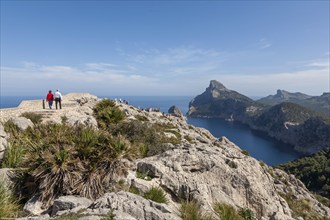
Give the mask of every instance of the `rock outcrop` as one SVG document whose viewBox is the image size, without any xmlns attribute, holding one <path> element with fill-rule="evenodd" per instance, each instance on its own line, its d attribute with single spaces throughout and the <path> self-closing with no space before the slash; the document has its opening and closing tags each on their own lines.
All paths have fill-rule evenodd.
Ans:
<svg viewBox="0 0 330 220">
<path fill-rule="evenodd" d="M 12 119 L 12 121 L 20 130 L 24 130 L 28 128 L 29 127 L 33 127 L 34 125 L 32 121 L 31 120 L 24 117 L 16 117 Z"/>
<path fill-rule="evenodd" d="M 126 115 L 126 122 L 132 122 L 136 120 L 161 126 L 168 126 L 179 141 L 173 144 L 168 143 L 163 152 L 153 156 L 127 162 L 127 175 L 118 177 L 125 187 L 120 190 L 107 193 L 94 201 L 74 196 L 66 196 L 57 198 L 48 210 L 41 210 L 33 197 L 30 202 L 30 212 L 38 213 L 37 219 L 43 219 L 75 213 L 82 219 L 100 219 L 106 216 L 119 220 L 126 219 L 180 219 L 180 201 L 197 201 L 201 206 L 204 213 L 215 216 L 213 207 L 215 203 L 220 202 L 232 205 L 236 209 L 244 208 L 252 211 L 258 219 L 264 220 L 269 219 L 287 220 L 300 218 L 289 204 L 286 196 L 289 192 L 296 203 L 303 201 L 308 203 L 309 210 L 319 216 L 330 216 L 330 209 L 319 203 L 300 181 L 293 176 L 272 168 L 243 153 L 241 149 L 225 137 L 218 139 L 212 136 L 207 130 L 195 127 L 187 124 L 185 117 L 175 117 L 157 112 L 149 112 L 124 104 L 116 104 Z M 168 203 L 162 204 L 147 199 L 141 196 L 152 187 L 159 187 L 164 190 Z M 94 101 L 77 106 L 74 111 L 81 111 L 88 115 L 89 110 L 80 110 L 88 103 L 88 108 L 92 108 Z M 229 92 L 219 84 L 214 83 L 213 87 L 219 87 L 221 92 Z M 133 187 L 138 194 L 126 192 Z M 140 178 L 137 173 L 143 174 L 149 178 Z M 212 96 L 219 96 L 214 92 Z"/>
<path fill-rule="evenodd" d="M 168 113 L 178 117 L 182 117 L 183 115 L 181 111 L 178 107 L 174 105 L 175 106 L 172 106 L 169 108 Z"/>
<path fill-rule="evenodd" d="M 8 146 L 7 139 L 7 135 L 2 124 L 0 122 L 0 162 L 1 162 L 4 155 L 4 153 Z"/>
</svg>

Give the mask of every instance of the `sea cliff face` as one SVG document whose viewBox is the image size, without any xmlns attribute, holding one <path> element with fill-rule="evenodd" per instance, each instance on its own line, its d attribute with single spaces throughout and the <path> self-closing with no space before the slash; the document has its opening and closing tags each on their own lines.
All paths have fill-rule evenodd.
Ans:
<svg viewBox="0 0 330 220">
<path fill-rule="evenodd" d="M 326 118 L 313 111 L 294 103 L 285 102 L 272 106 L 254 101 L 245 96 L 226 88 L 220 83 L 212 80 L 209 86 L 203 94 L 197 96 L 189 103 L 189 110 L 187 114 L 190 117 L 219 117 L 228 120 L 235 120 L 247 124 L 253 129 L 263 131 L 272 137 L 289 144 L 293 145 L 295 149 L 299 152 L 310 154 L 330 147 L 330 124 L 326 122 Z M 288 99 L 293 96 L 302 98 L 306 100 L 311 98 L 309 96 L 299 93 L 291 95 L 284 91 L 279 91 L 280 94 Z"/>
<path fill-rule="evenodd" d="M 189 125 L 182 115 L 177 116 L 154 112 L 143 111 L 135 107 L 120 103 L 115 103 L 115 107 L 120 109 L 125 115 L 124 121 L 126 130 L 138 123 L 144 126 L 139 128 L 143 130 L 154 126 L 158 128 L 157 132 L 166 140 L 161 149 L 156 153 L 133 159 L 124 155 L 118 158 L 118 164 L 123 164 L 124 171 L 112 177 L 112 181 L 105 183 L 110 186 L 108 191 L 94 198 L 84 198 L 79 195 L 67 193 L 58 196 L 49 202 L 47 208 L 42 204 L 38 193 L 30 198 L 25 205 L 25 211 L 35 215 L 34 219 L 47 219 L 58 216 L 77 215 L 77 219 L 99 219 L 111 216 L 111 219 L 186 219 L 181 212 L 184 202 L 196 202 L 204 214 L 208 215 L 212 219 L 221 219 L 220 215 L 216 212 L 215 205 L 224 203 L 233 207 L 237 210 L 248 210 L 258 219 L 300 219 L 309 216 L 323 217 L 330 216 L 330 209 L 321 204 L 306 188 L 302 182 L 280 170 L 268 166 L 250 156 L 225 137 L 218 139 L 212 136 L 207 130 Z M 99 100 L 94 96 L 84 95 L 79 98 L 69 95 L 64 98 L 63 111 L 55 111 L 43 119 L 43 123 L 69 123 L 73 130 L 78 125 L 78 130 L 85 126 L 101 131 L 99 125 L 94 123 L 97 119 L 92 112 Z M 155 188 L 161 189 L 165 194 L 167 203 L 161 203 L 153 201 L 146 196 L 149 191 Z M 1 137 L 10 140 L 10 135 L 1 129 Z M 15 113 L 7 111 L 8 119 L 17 117 Z M 308 213 L 304 210 L 296 209 L 296 206 L 308 208 Z M 215 90 L 210 98 L 219 96 Z M 25 112 L 24 107 L 20 107 L 20 113 Z M 127 134 L 121 133 L 118 137 L 122 138 Z M 102 115 L 110 119 L 115 116 Z M 4 176 L 10 172 L 6 168 Z M 34 129 L 30 126 L 21 129 Z M 124 142 L 129 145 L 128 138 Z M 23 217 L 20 219 L 28 219 L 31 217 Z M 227 91 L 223 88 L 220 92 Z M 25 110 L 31 111 L 30 107 Z M 215 85 L 218 89 L 220 85 Z M 92 143 L 84 141 L 88 144 Z"/>
</svg>

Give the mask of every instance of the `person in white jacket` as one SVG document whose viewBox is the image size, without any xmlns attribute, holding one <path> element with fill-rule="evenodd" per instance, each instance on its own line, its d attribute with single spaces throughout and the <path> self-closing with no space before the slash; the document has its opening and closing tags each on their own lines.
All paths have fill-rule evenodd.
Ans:
<svg viewBox="0 0 330 220">
<path fill-rule="evenodd" d="M 56 109 L 58 109 L 58 103 L 59 105 L 60 110 L 61 108 L 62 95 L 59 90 L 56 90 L 55 95 L 54 93 L 55 103 Z"/>
</svg>

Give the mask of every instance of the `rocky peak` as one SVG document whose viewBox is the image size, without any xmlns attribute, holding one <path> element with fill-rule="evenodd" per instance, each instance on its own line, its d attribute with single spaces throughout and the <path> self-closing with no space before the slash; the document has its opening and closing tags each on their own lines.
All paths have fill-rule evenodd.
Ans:
<svg viewBox="0 0 330 220">
<path fill-rule="evenodd" d="M 231 91 L 227 89 L 224 85 L 219 82 L 215 80 L 211 80 L 210 83 L 209 87 L 206 90 L 206 91 L 209 95 L 210 93 L 213 98 L 217 98 L 221 96 L 221 92 L 226 92 Z"/>
<path fill-rule="evenodd" d="M 276 94 L 275 97 L 283 99 L 286 99 L 288 95 L 288 92 L 287 91 L 278 89 Z"/>
<path fill-rule="evenodd" d="M 209 87 L 208 89 L 212 90 L 216 89 L 217 90 L 224 90 L 228 91 L 228 89 L 221 83 L 215 80 L 211 80 L 210 83 Z"/>
<path fill-rule="evenodd" d="M 282 100 L 297 99 L 301 100 L 306 99 L 312 97 L 310 96 L 299 92 L 291 93 L 287 91 L 278 89 L 276 94 L 273 98 L 281 99 Z"/>
</svg>

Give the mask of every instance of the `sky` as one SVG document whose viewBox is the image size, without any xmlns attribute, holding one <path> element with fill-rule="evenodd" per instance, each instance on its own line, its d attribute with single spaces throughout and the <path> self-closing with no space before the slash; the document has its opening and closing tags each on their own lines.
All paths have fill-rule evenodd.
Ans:
<svg viewBox="0 0 330 220">
<path fill-rule="evenodd" d="M 222 83 L 228 88 L 250 96 L 265 96 L 276 93 L 277 88 L 293 92 L 301 92 L 311 95 L 319 95 L 330 90 L 329 47 L 329 1 L 137 1 L 18 1 L 1 0 L 1 96 L 20 96 L 43 95 L 50 89 L 59 89 L 64 94 L 72 92 L 87 92 L 101 96 L 131 95 L 164 96 L 195 96 L 203 92 L 213 78 Z"/>
</svg>

